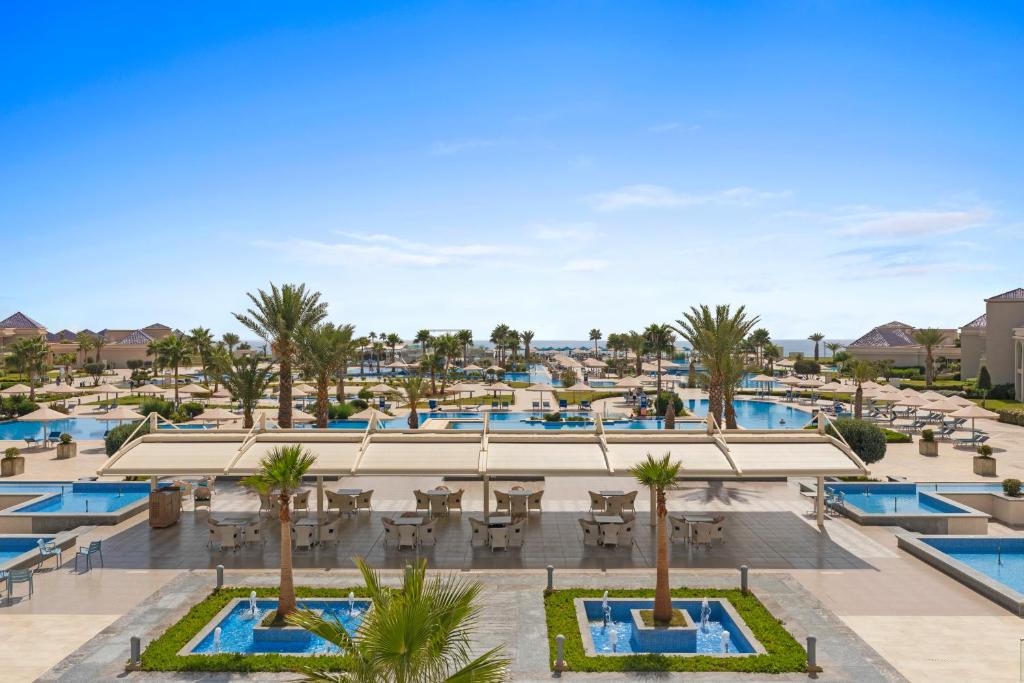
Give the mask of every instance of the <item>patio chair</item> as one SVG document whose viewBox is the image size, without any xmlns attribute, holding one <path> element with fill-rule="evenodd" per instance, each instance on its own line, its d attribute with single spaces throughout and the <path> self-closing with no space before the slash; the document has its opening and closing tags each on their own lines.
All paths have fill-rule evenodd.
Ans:
<svg viewBox="0 0 1024 683">
<path fill-rule="evenodd" d="M 579 406 L 580 404 L 580 409 L 584 411 L 589 411 L 591 408 L 591 402 L 587 400 L 582 400 L 584 401 L 580 401 Z"/>
<path fill-rule="evenodd" d="M 516 517 L 524 517 L 528 514 L 527 497 L 520 495 L 515 496 L 510 496 L 511 508 L 511 516 Z"/>
<path fill-rule="evenodd" d="M 632 545 L 634 528 L 635 522 L 631 520 L 619 525 L 617 541 L 619 545 L 629 547 Z"/>
<path fill-rule="evenodd" d="M 541 410 L 541 402 L 539 401 L 533 401 L 532 404 L 532 410 L 537 411 Z"/>
<path fill-rule="evenodd" d="M 434 546 L 436 543 L 436 520 L 433 520 L 425 524 L 421 524 L 417 531 L 417 539 L 420 546 Z"/>
<path fill-rule="evenodd" d="M 7 600 L 8 604 L 12 604 L 13 590 L 14 585 L 18 583 L 28 583 L 28 598 L 32 597 L 34 590 L 33 570 L 29 569 L 12 569 L 7 571 L 6 580 L 6 584 Z"/>
<path fill-rule="evenodd" d="M 508 533 L 507 537 L 508 547 L 514 547 L 521 548 L 523 544 L 526 520 L 524 519 L 506 528 Z"/>
<path fill-rule="evenodd" d="M 386 517 L 381 520 L 384 527 L 384 534 L 383 543 L 386 548 L 389 542 L 397 542 L 398 536 L 397 526 L 392 519 Z"/>
<path fill-rule="evenodd" d="M 52 541 L 46 541 L 43 539 L 38 539 L 37 542 L 39 554 L 39 567 L 41 568 L 45 561 L 50 557 L 56 558 L 56 565 L 59 569 L 62 564 L 62 553 L 60 548 Z"/>
<path fill-rule="evenodd" d="M 707 549 L 710 549 L 712 542 L 716 539 L 716 526 L 714 523 L 698 522 L 693 524 L 693 543 L 697 546 L 703 546 Z M 721 539 L 720 533 L 717 538 Z"/>
<path fill-rule="evenodd" d="M 259 493 L 260 506 L 258 514 L 262 514 L 265 510 L 268 514 L 268 516 L 272 516 L 274 511 L 276 501 L 274 496 L 268 493 Z"/>
<path fill-rule="evenodd" d="M 310 549 L 314 542 L 314 528 L 306 525 L 300 526 L 293 526 L 292 529 L 293 542 L 296 549 L 302 548 L 306 549 Z"/>
<path fill-rule="evenodd" d="M 436 399 L 429 399 L 428 402 L 428 407 L 429 411 L 434 411 L 438 410 L 438 403 Z"/>
<path fill-rule="evenodd" d="M 559 409 L 560 411 L 564 411 L 568 410 L 568 401 L 564 399 L 559 399 Z"/>
<path fill-rule="evenodd" d="M 358 513 L 358 501 L 356 496 L 346 495 L 340 495 L 336 501 L 337 507 L 339 514 L 354 515 Z"/>
<path fill-rule="evenodd" d="M 401 549 L 404 547 L 409 548 L 414 548 L 417 544 L 418 540 L 417 535 L 417 528 L 413 525 L 404 524 L 397 526 L 398 535 L 397 540 L 398 548 Z"/>
<path fill-rule="evenodd" d="M 217 536 L 218 525 L 216 524 L 214 519 L 207 517 L 208 537 L 208 541 L 207 546 L 212 547 Z"/>
<path fill-rule="evenodd" d="M 415 509 L 418 511 L 421 510 L 430 511 L 430 498 L 421 490 L 418 489 L 413 492 L 415 497 L 416 505 Z"/>
<path fill-rule="evenodd" d="M 492 401 L 491 404 L 491 411 L 495 411 L 499 410 L 499 403 L 496 401 Z"/>
<path fill-rule="evenodd" d="M 491 527 L 488 532 L 489 534 L 489 541 L 492 552 L 497 549 L 507 550 L 508 546 L 508 527 Z"/>
<path fill-rule="evenodd" d="M 465 490 L 461 488 L 450 494 L 447 501 L 447 507 L 449 511 L 456 508 L 462 513 L 462 500 Z"/>
<path fill-rule="evenodd" d="M 954 446 L 977 446 L 982 444 L 989 440 L 989 435 L 978 432 L 973 432 L 968 437 L 954 438 L 953 440 Z"/>
<path fill-rule="evenodd" d="M 511 514 L 511 497 L 510 495 L 500 491 L 494 491 L 494 495 L 496 500 L 496 511 L 501 512 L 503 511 Z"/>
<path fill-rule="evenodd" d="M 374 490 L 366 490 L 356 496 L 356 507 L 357 511 L 363 509 L 368 511 L 372 510 L 372 505 L 371 503 Z"/>
<path fill-rule="evenodd" d="M 261 522 L 257 520 L 240 527 L 241 535 L 241 541 L 243 545 L 265 544 L 265 539 L 261 531 Z"/>
<path fill-rule="evenodd" d="M 588 491 L 590 498 L 590 512 L 604 512 L 607 508 L 605 497 L 600 494 L 600 493 L 592 491 Z"/>
<path fill-rule="evenodd" d="M 533 510 L 542 511 L 542 506 L 541 504 L 544 491 L 542 490 L 530 494 L 528 498 L 528 512 Z"/>
<path fill-rule="evenodd" d="M 511 408 L 509 402 L 507 402 L 503 401 L 502 403 L 501 401 L 501 411 L 507 411 Z"/>
<path fill-rule="evenodd" d="M 27 448 L 31 448 L 39 445 L 39 440 L 34 437 L 23 437 Z"/>
<path fill-rule="evenodd" d="M 89 545 L 80 547 L 75 559 L 75 568 L 78 572 L 78 559 L 84 557 L 86 562 L 86 571 L 91 570 L 92 566 L 92 556 L 96 554 L 99 558 L 101 568 L 104 566 L 102 551 L 101 541 L 91 541 Z"/>
<path fill-rule="evenodd" d="M 320 544 L 331 542 L 336 543 L 340 540 L 340 533 L 342 521 L 340 517 L 320 526 Z"/>
<path fill-rule="evenodd" d="M 616 524 L 602 524 L 600 527 L 600 542 L 604 547 L 617 546 L 619 529 L 623 525 Z"/>
<path fill-rule="evenodd" d="M 622 511 L 629 511 L 634 513 L 636 512 L 635 501 L 639 491 L 634 490 L 625 494 L 625 495 L 621 497 L 621 507 Z"/>
<path fill-rule="evenodd" d="M 46 438 L 46 441 L 51 443 L 59 441 L 61 433 L 61 430 L 51 430 Z"/>
<path fill-rule="evenodd" d="M 670 542 L 689 542 L 689 528 L 684 519 L 669 515 L 668 517 L 671 527 Z"/>
<path fill-rule="evenodd" d="M 293 511 L 298 511 L 302 510 L 308 512 L 309 506 L 310 491 L 302 491 L 295 494 L 292 499 L 292 503 Z"/>
<path fill-rule="evenodd" d="M 543 410 L 548 411 L 552 408 L 551 407 L 550 402 L 546 401 L 543 401 L 542 406 L 543 406 Z"/>
<path fill-rule="evenodd" d="M 581 518 L 577 519 L 583 531 L 583 540 L 584 546 L 596 546 L 600 545 L 599 535 L 600 531 L 600 526 L 595 522 Z"/>
<path fill-rule="evenodd" d="M 472 547 L 482 547 L 486 545 L 488 541 L 488 525 L 482 520 L 473 518 L 469 518 L 471 530 L 471 535 L 470 542 Z"/>
<path fill-rule="evenodd" d="M 616 495 L 612 496 L 607 496 L 605 513 L 609 515 L 621 515 L 625 496 L 623 495 Z"/>
<path fill-rule="evenodd" d="M 195 490 L 193 494 L 193 505 L 194 509 L 198 509 L 202 505 L 204 505 L 209 511 L 212 503 L 212 491 L 208 485 L 204 484 L 200 484 Z"/>
<path fill-rule="evenodd" d="M 240 544 L 239 533 L 239 528 L 234 526 L 229 526 L 223 525 L 218 527 L 215 540 L 215 546 L 220 550 L 230 549 L 234 550 L 238 548 Z"/>
</svg>

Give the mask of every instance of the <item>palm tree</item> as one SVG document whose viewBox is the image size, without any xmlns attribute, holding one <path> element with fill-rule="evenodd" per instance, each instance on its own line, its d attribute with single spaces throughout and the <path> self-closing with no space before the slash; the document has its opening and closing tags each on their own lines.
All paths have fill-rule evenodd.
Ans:
<svg viewBox="0 0 1024 683">
<path fill-rule="evenodd" d="M 778 346 L 772 343 L 770 343 L 764 347 L 763 356 L 764 360 L 767 364 L 768 370 L 770 374 L 774 372 L 774 363 L 780 359 L 782 355 L 782 349 Z"/>
<path fill-rule="evenodd" d="M 307 292 L 305 285 L 284 284 L 279 288 L 271 282 L 271 292 L 258 290 L 258 297 L 247 293 L 255 308 L 248 308 L 246 314 L 233 314 L 237 320 L 269 343 L 278 357 L 280 365 L 280 376 L 278 422 L 280 428 L 290 428 L 292 424 L 292 365 L 296 353 L 295 338 L 299 330 L 311 327 L 321 322 L 326 316 L 327 304 L 320 302 L 320 292 Z"/>
<path fill-rule="evenodd" d="M 418 429 L 419 425 L 419 420 L 417 412 L 417 404 L 422 397 L 425 391 L 424 381 L 422 377 L 418 376 L 407 376 L 397 382 L 397 386 L 405 391 L 406 400 L 407 406 L 410 411 L 407 422 L 410 429 Z"/>
<path fill-rule="evenodd" d="M 154 355 L 154 364 L 160 369 L 173 369 L 174 387 L 174 398 L 175 404 L 179 403 L 179 386 L 177 381 L 180 365 L 191 363 L 194 346 L 189 338 L 175 334 L 171 334 L 163 338 L 150 342 L 147 348 L 146 355 Z"/>
<path fill-rule="evenodd" d="M 190 340 L 196 352 L 199 354 L 204 381 L 204 384 L 209 385 L 210 363 L 210 357 L 214 344 L 213 337 L 209 328 L 197 327 L 190 330 L 189 335 Z"/>
<path fill-rule="evenodd" d="M 18 340 L 9 347 L 13 361 L 18 370 L 26 375 L 29 383 L 30 393 L 29 397 L 30 401 L 35 401 L 35 378 L 42 376 L 46 369 L 46 360 L 49 350 L 44 337 L 32 337 Z"/>
<path fill-rule="evenodd" d="M 258 472 L 242 481 L 245 485 L 267 495 L 276 495 L 279 501 L 281 534 L 280 551 L 280 574 L 278 606 L 274 620 L 274 624 L 283 624 L 286 617 L 297 609 L 292 570 L 290 510 L 291 496 L 301 488 L 303 477 L 316 460 L 316 456 L 300 445 L 286 445 L 274 448 L 261 460 Z"/>
<path fill-rule="evenodd" d="M 678 327 L 674 328 L 682 335 L 695 351 L 700 353 L 703 364 L 709 375 L 709 414 L 721 425 L 724 407 L 724 388 L 728 367 L 741 340 L 746 337 L 760 318 L 747 319 L 744 305 L 731 312 L 729 305 L 717 305 L 713 313 L 708 305 L 701 305 L 683 313 L 683 319 L 676 321 Z"/>
<path fill-rule="evenodd" d="M 667 516 L 666 491 L 674 487 L 681 468 L 680 461 L 670 462 L 671 453 L 665 453 L 662 458 L 657 460 L 648 452 L 646 459 L 630 468 L 630 472 L 641 485 L 654 489 L 657 503 L 657 525 L 656 582 L 653 615 L 654 621 L 661 624 L 671 623 L 672 611 L 669 584 L 668 551 L 665 522 Z"/>
<path fill-rule="evenodd" d="M 504 367 L 504 347 L 510 327 L 505 324 L 499 324 L 491 331 L 490 340 L 495 346 L 497 357 L 497 364 Z"/>
<path fill-rule="evenodd" d="M 391 352 L 391 360 L 393 363 L 396 359 L 396 350 L 398 345 L 402 343 L 401 337 L 396 333 L 391 333 L 386 336 L 385 341 Z"/>
<path fill-rule="evenodd" d="M 210 375 L 213 379 L 213 392 L 218 390 L 224 374 L 230 366 L 232 355 L 225 344 L 221 343 L 217 343 L 211 348 L 207 362 Z"/>
<path fill-rule="evenodd" d="M 765 328 L 757 328 L 751 332 L 749 339 L 755 350 L 757 356 L 757 360 L 759 367 L 763 362 L 763 352 L 767 345 L 771 343 L 771 339 L 769 331 Z"/>
<path fill-rule="evenodd" d="M 73 353 L 64 353 L 57 356 L 54 360 L 55 363 L 63 367 L 65 376 L 69 385 L 71 384 L 71 368 L 76 361 L 76 355 Z"/>
<path fill-rule="evenodd" d="M 313 665 L 301 668 L 307 682 L 334 682 L 345 681 L 411 683 L 496 683 L 507 680 L 509 662 L 500 645 L 473 658 L 471 646 L 472 635 L 480 615 L 478 601 L 483 585 L 451 575 L 426 578 L 426 560 L 420 561 L 414 569 L 405 572 L 400 590 L 383 586 L 379 576 L 360 557 L 355 562 L 362 574 L 373 608 L 366 613 L 355 638 L 351 637 L 341 624 L 306 610 L 297 611 L 288 618 L 288 622 L 302 627 L 339 647 L 354 664 L 350 675 L 318 671 Z"/>
<path fill-rule="evenodd" d="M 94 362 L 101 363 L 101 349 L 107 345 L 108 341 L 103 335 L 99 334 L 94 337 L 92 344 L 92 348 L 96 351 Z"/>
<path fill-rule="evenodd" d="M 456 336 L 458 341 L 462 346 L 462 354 L 463 366 L 468 365 L 469 358 L 468 356 L 469 350 L 473 343 L 473 335 L 471 330 L 467 329 L 461 329 Z"/>
<path fill-rule="evenodd" d="M 625 337 L 626 347 L 635 354 L 635 375 L 642 375 L 642 360 L 646 345 L 646 340 L 644 334 L 630 330 Z"/>
<path fill-rule="evenodd" d="M 877 367 L 873 364 L 869 362 L 861 360 L 854 360 L 849 364 L 848 368 L 856 384 L 854 407 L 854 415 L 855 419 L 861 419 L 862 415 L 863 395 L 863 391 L 862 384 L 867 381 L 872 380 L 877 376 Z"/>
<path fill-rule="evenodd" d="M 835 354 L 843 348 L 842 344 L 837 342 L 827 342 L 823 345 L 830 353 L 833 358 L 835 357 Z"/>
<path fill-rule="evenodd" d="M 353 358 L 357 356 L 360 352 L 360 348 L 366 344 L 366 338 L 353 338 L 354 328 L 349 335 L 348 339 L 339 343 L 339 353 L 342 359 L 342 363 L 338 375 L 338 381 L 336 389 L 336 399 L 340 402 L 344 401 L 345 395 L 345 379 L 347 374 L 347 370 Z M 360 370 L 363 365 L 360 362 Z"/>
<path fill-rule="evenodd" d="M 945 336 L 942 331 L 934 328 L 925 328 L 914 331 L 913 338 L 916 343 L 924 347 L 926 352 L 926 386 L 932 386 L 934 379 L 934 359 L 933 352 L 935 347 L 940 345 L 943 341 Z"/>
<path fill-rule="evenodd" d="M 601 330 L 597 328 L 592 328 L 589 333 L 589 340 L 594 341 L 594 349 L 595 357 L 599 354 L 599 350 L 598 343 L 602 338 L 602 334 Z"/>
<path fill-rule="evenodd" d="M 332 323 L 323 323 L 312 327 L 300 329 L 296 336 L 299 362 L 303 369 L 314 377 L 317 391 L 316 412 L 317 428 L 326 429 L 328 425 L 329 390 L 335 374 L 344 369 L 347 357 L 349 343 L 354 329 L 352 325 L 336 326 Z"/>
<path fill-rule="evenodd" d="M 228 332 L 223 334 L 221 340 L 227 348 L 228 352 L 233 354 L 234 347 L 239 344 L 240 340 L 239 335 L 232 333 Z"/>
<path fill-rule="evenodd" d="M 440 365 L 441 375 L 442 380 L 441 393 L 444 393 L 447 383 L 452 359 L 458 356 L 460 349 L 460 344 L 457 338 L 449 333 L 435 339 L 433 355 Z"/>
<path fill-rule="evenodd" d="M 807 339 L 814 342 L 814 361 L 817 362 L 819 361 L 819 344 L 825 337 L 825 335 L 821 333 L 814 333 L 810 335 Z"/>
<path fill-rule="evenodd" d="M 421 329 L 416 333 L 413 342 L 421 344 L 421 355 L 426 355 L 426 350 L 431 340 L 432 336 L 429 329 Z"/>
<path fill-rule="evenodd" d="M 670 353 L 674 347 L 674 336 L 670 325 L 653 323 L 648 326 L 644 331 L 644 335 L 646 344 L 645 349 L 649 352 L 655 354 L 657 366 L 656 391 L 656 398 L 661 396 L 661 362 L 663 354 Z"/>
<path fill-rule="evenodd" d="M 90 349 L 93 348 L 95 337 L 89 333 L 83 332 L 79 332 L 76 337 L 76 342 L 78 346 L 78 350 L 82 353 L 82 363 L 85 363 Z"/>
<path fill-rule="evenodd" d="M 516 365 L 518 358 L 518 354 L 520 347 L 520 336 L 518 331 L 511 328 L 505 338 L 505 344 L 511 353 L 511 360 L 514 367 Z"/>
<path fill-rule="evenodd" d="M 737 429 L 738 427 L 734 403 L 735 393 L 741 382 L 746 371 L 745 359 L 743 353 L 733 353 L 722 366 L 723 404 L 724 414 L 725 429 Z"/>
<path fill-rule="evenodd" d="M 223 376 L 223 383 L 235 400 L 239 401 L 243 412 L 243 427 L 249 430 L 253 425 L 253 411 L 262 397 L 267 391 L 277 375 L 270 364 L 263 366 L 256 355 L 232 356 Z"/>
</svg>

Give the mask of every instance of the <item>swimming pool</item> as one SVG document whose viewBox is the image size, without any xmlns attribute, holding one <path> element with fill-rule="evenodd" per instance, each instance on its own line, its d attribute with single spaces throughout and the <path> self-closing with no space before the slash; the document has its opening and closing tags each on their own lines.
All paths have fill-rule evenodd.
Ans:
<svg viewBox="0 0 1024 683">
<path fill-rule="evenodd" d="M 747 429 L 801 429 L 813 419 L 811 413 L 786 405 L 765 401 L 737 400 L 733 402 L 736 412 L 738 426 Z M 684 406 L 689 414 L 698 417 L 706 417 L 708 410 L 708 401 L 703 399 L 684 400 Z"/>
<path fill-rule="evenodd" d="M 542 383 L 549 384 L 554 387 L 559 387 L 563 386 L 558 378 L 553 378 L 545 366 L 536 364 L 530 366 L 529 372 L 506 372 L 501 376 L 505 382 L 526 382 L 531 384 Z"/>
<path fill-rule="evenodd" d="M 38 548 L 38 540 L 42 539 L 48 541 L 52 540 L 53 536 L 0 536 L 0 568 L 27 553 L 37 552 Z"/>
<path fill-rule="evenodd" d="M 77 482 L 68 484 L 60 483 L 0 484 L 0 493 L 47 495 L 45 499 L 16 506 L 4 512 L 23 514 L 104 513 L 115 512 L 135 504 L 148 498 L 150 484 L 142 482 L 120 482 L 112 483 L 90 482 Z"/>
<path fill-rule="evenodd" d="M 56 431 L 70 433 L 74 439 L 80 440 L 91 439 L 103 439 L 106 432 L 118 425 L 117 421 L 105 422 L 86 417 L 77 417 L 48 423 L 33 421 L 24 422 L 8 421 L 0 423 L 0 440 L 20 440 L 28 437 L 43 438 L 52 431 Z"/>
</svg>

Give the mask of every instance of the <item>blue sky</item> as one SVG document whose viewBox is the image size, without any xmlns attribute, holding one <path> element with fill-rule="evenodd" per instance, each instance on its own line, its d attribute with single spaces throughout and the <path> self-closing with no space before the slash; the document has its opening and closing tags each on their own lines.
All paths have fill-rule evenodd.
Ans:
<svg viewBox="0 0 1024 683">
<path fill-rule="evenodd" d="M 982 298 L 1021 285 L 1024 88 L 1024 6 L 1017 2 L 778 3 L 219 3 L 34 3 L 5 7 L 0 29 L 0 222 L 5 253 L 0 309 L 22 310 L 51 328 L 137 327 L 158 320 L 175 326 L 238 329 L 230 314 L 245 307 L 245 293 L 274 281 L 303 281 L 324 293 L 334 320 L 408 335 L 419 328 L 471 327 L 482 337 L 497 321 L 536 331 L 538 338 L 583 338 L 594 325 L 608 332 L 671 320 L 692 303 L 745 303 L 781 339 L 817 332 L 846 339 L 893 318 L 920 325 L 959 326 L 982 312 Z"/>
</svg>

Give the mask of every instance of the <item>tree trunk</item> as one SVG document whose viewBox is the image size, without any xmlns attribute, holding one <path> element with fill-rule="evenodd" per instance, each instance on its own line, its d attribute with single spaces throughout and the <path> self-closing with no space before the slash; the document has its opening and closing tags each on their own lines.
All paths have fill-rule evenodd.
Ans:
<svg viewBox="0 0 1024 683">
<path fill-rule="evenodd" d="M 708 409 L 708 413 L 713 416 L 717 424 L 721 426 L 722 422 L 723 402 L 723 395 L 721 379 L 722 378 L 712 375 L 709 388 Z"/>
<path fill-rule="evenodd" d="M 321 429 L 327 429 L 328 424 L 329 389 L 330 375 L 325 372 L 318 376 L 317 389 L 317 427 Z"/>
<path fill-rule="evenodd" d="M 278 414 L 278 426 L 281 428 L 292 428 L 292 392 L 291 359 L 288 349 L 279 349 L 281 357 L 280 362 L 279 409 Z"/>
<path fill-rule="evenodd" d="M 248 429 L 252 429 L 254 422 L 253 418 L 252 407 L 248 405 L 246 405 L 243 410 L 243 428 Z"/>
<path fill-rule="evenodd" d="M 407 422 L 410 429 L 418 429 L 419 423 L 418 415 L 416 409 L 415 405 L 414 403 L 409 414 Z"/>
<path fill-rule="evenodd" d="M 855 391 L 854 414 L 855 419 L 861 420 L 862 415 L 863 390 L 859 382 Z"/>
<path fill-rule="evenodd" d="M 676 414 L 674 406 L 674 395 L 671 400 L 668 401 L 664 418 L 664 430 L 675 430 L 675 420 Z"/>
<path fill-rule="evenodd" d="M 730 397 L 726 396 L 724 400 L 724 412 L 726 429 L 738 429 L 737 424 L 735 407 Z"/>
<path fill-rule="evenodd" d="M 281 547 L 280 552 L 280 574 L 278 607 L 276 620 L 280 621 L 296 609 L 296 602 L 293 579 L 292 564 L 292 554 L 290 520 L 290 495 L 281 493 L 280 498 Z"/>
<path fill-rule="evenodd" d="M 927 350 L 926 361 L 926 385 L 929 387 L 933 385 L 934 375 L 934 362 L 930 346 Z"/>
<path fill-rule="evenodd" d="M 662 385 L 661 382 L 662 377 L 661 374 L 661 352 L 659 351 L 657 355 L 657 366 L 656 389 L 656 399 L 660 397 Z"/>
<path fill-rule="evenodd" d="M 688 369 L 687 388 L 695 388 L 697 385 L 696 366 L 696 362 L 692 353 L 691 354 L 690 361 Z"/>
<path fill-rule="evenodd" d="M 174 368 L 174 375 L 173 379 L 174 383 L 174 402 L 176 406 L 179 405 L 179 394 L 178 373 L 179 367 L 177 363 L 175 363 Z"/>
<path fill-rule="evenodd" d="M 668 551 L 667 539 L 665 532 L 665 520 L 667 515 L 666 498 L 664 489 L 658 489 L 656 493 L 657 497 L 657 524 L 656 528 L 657 538 L 656 582 L 653 616 L 654 621 L 664 624 L 671 623 L 672 609 L 669 584 Z"/>
</svg>

